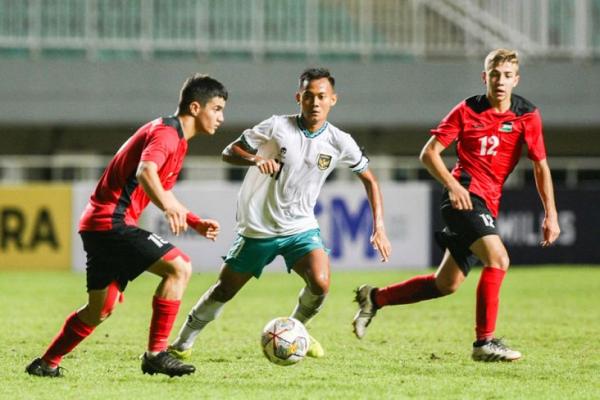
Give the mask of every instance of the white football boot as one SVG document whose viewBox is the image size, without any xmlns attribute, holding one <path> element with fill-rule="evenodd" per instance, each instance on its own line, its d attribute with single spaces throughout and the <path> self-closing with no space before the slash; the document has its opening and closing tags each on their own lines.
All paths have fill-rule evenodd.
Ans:
<svg viewBox="0 0 600 400">
<path fill-rule="evenodd" d="M 359 304 L 359 308 L 352 322 L 353 327 L 353 331 L 357 338 L 362 339 L 366 333 L 366 329 L 371 322 L 373 317 L 376 315 L 377 309 L 376 305 L 371 301 L 371 292 L 376 288 L 365 284 L 356 289 L 355 294 L 355 301 Z"/>
<path fill-rule="evenodd" d="M 519 351 L 513 350 L 509 348 L 503 343 L 501 339 L 494 338 L 486 342 L 480 346 L 473 345 L 472 359 L 476 361 L 492 362 L 497 361 L 514 361 L 519 359 L 523 356 Z"/>
</svg>

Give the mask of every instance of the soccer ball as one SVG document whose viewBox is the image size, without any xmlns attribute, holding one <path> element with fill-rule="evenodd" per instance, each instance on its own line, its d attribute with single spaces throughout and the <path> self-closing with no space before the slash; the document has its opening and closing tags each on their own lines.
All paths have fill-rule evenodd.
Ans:
<svg viewBox="0 0 600 400">
<path fill-rule="evenodd" d="M 306 355 L 309 345 L 309 336 L 307 331 L 303 324 L 296 319 L 289 317 L 282 317 L 274 319 L 267 323 L 262 332 L 261 339 L 261 345 L 263 353 L 268 360 L 278 365 L 285 366 L 295 364 L 302 360 Z"/>
</svg>

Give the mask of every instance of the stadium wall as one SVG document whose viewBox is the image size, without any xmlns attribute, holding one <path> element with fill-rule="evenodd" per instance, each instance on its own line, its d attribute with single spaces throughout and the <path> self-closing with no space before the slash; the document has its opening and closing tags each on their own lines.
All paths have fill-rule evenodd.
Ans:
<svg viewBox="0 0 600 400">
<path fill-rule="evenodd" d="M 423 268 L 429 266 L 429 203 L 430 195 L 429 185 L 425 183 L 393 184 L 384 185 L 382 189 L 389 205 L 386 209 L 385 220 L 389 238 L 395 251 L 387 264 L 380 263 L 377 252 L 370 245 L 369 240 L 372 229 L 372 220 L 369 206 L 362 184 L 352 184 L 335 183 L 324 186 L 315 209 L 323 240 L 330 250 L 331 263 L 334 269 L 397 268 Z M 201 186 L 192 182 L 182 182 L 174 190 L 178 198 L 200 216 L 218 220 L 221 225 L 221 233 L 217 242 L 211 242 L 200 237 L 191 230 L 177 238 L 170 233 L 162 212 L 152 206 L 145 211 L 139 225 L 156 233 L 178 246 L 192 258 L 195 271 L 218 271 L 222 262 L 222 257 L 226 254 L 234 239 L 235 216 L 239 184 L 215 183 Z M 77 221 L 93 189 L 90 184 L 80 183 L 73 186 L 73 220 Z M 74 224 L 72 235 L 73 244 L 72 261 L 74 270 L 85 270 L 85 256 Z M 271 270 L 283 266 L 283 259 L 278 256 Z"/>
<path fill-rule="evenodd" d="M 272 114 L 294 112 L 297 107 L 294 97 L 300 72 L 310 64 L 330 67 L 336 78 L 340 101 L 335 110 L 335 119 L 341 124 L 358 127 L 367 126 L 395 127 L 399 125 L 429 125 L 438 121 L 455 103 L 468 96 L 485 91 L 480 76 L 483 67 L 480 61 L 450 61 L 370 62 L 316 61 L 312 63 L 284 61 L 258 63 L 217 59 L 213 61 L 110 61 L 93 63 L 83 60 L 40 60 L 2 59 L 0 63 L 3 78 L 0 82 L 0 125 L 92 124 L 135 124 L 166 112 L 173 112 L 177 102 L 178 92 L 184 79 L 196 71 L 208 73 L 223 81 L 230 90 L 231 96 L 226 117 L 229 124 L 246 126 Z M 521 67 L 522 80 L 517 91 L 538 105 L 543 112 L 546 125 L 600 126 L 600 93 L 592 83 L 600 81 L 600 63 L 528 62 L 524 60 Z"/>
<path fill-rule="evenodd" d="M 365 63 L 339 60 L 306 62 L 302 61 L 277 61 L 253 62 L 223 59 L 154 61 L 131 60 L 113 61 L 2 59 L 0 63 L 3 78 L 0 83 L 0 132 L 2 136 L 1 154 L 112 153 L 140 124 L 157 116 L 173 113 L 177 100 L 177 93 L 184 79 L 195 71 L 206 72 L 222 80 L 230 91 L 225 123 L 214 139 L 190 144 L 190 154 L 216 154 L 243 129 L 275 114 L 295 113 L 298 108 L 293 96 L 300 71 L 309 64 L 329 66 L 336 77 L 340 101 L 331 114 L 332 122 L 353 134 L 373 154 L 417 154 L 428 132 L 459 100 L 484 90 L 480 77 L 482 66 L 480 60 L 444 61 L 402 60 Z M 600 92 L 593 83 L 600 81 L 600 63 L 565 63 L 524 59 L 521 68 L 522 80 L 516 92 L 536 103 L 542 112 L 550 155 L 600 155 Z"/>
<path fill-rule="evenodd" d="M 541 226 L 544 216 L 544 211 L 537 192 L 534 187 L 521 190 L 506 189 L 502 197 L 500 213 L 497 222 L 498 230 L 508 250 L 512 265 L 527 264 L 600 264 L 600 247 L 597 242 L 600 235 L 600 215 L 597 210 L 600 199 L 600 187 L 583 187 L 575 189 L 556 188 L 555 192 L 561 233 L 555 244 L 548 248 L 542 248 L 539 244 L 542 237 Z M 439 211 L 440 188 L 436 187 L 432 192 L 431 208 L 432 222 L 432 231 L 439 230 L 444 226 Z M 434 264 L 438 263 L 443 254 L 437 246 L 432 246 L 431 259 Z"/>
<path fill-rule="evenodd" d="M 385 219 L 387 232 L 393 246 L 393 253 L 389 263 L 382 264 L 369 244 L 371 225 L 370 211 L 363 187 L 359 184 L 335 182 L 325 186 L 315 209 L 325 243 L 330 249 L 333 269 L 422 268 L 438 264 L 442 252 L 432 242 L 432 232 L 442 228 L 438 207 L 441 191 L 435 186 L 424 183 L 402 183 L 382 182 L 382 188 L 385 202 Z M 76 225 L 95 185 L 89 182 L 71 185 L 38 185 L 0 186 L 0 269 L 62 269 L 85 270 L 85 259 Z M 556 244 L 550 248 L 544 249 L 539 246 L 541 235 L 540 229 L 543 213 L 537 192 L 533 188 L 526 190 L 506 190 L 503 198 L 498 228 L 509 251 L 512 264 L 600 264 L 600 248 L 597 244 L 600 215 L 595 211 L 600 201 L 600 188 L 582 188 L 575 189 L 557 189 L 556 194 L 562 233 Z M 222 227 L 220 239 L 215 243 L 203 239 L 191 231 L 179 237 L 172 237 L 160 211 L 152 206 L 147 209 L 140 222 L 142 227 L 157 233 L 179 246 L 193 258 L 195 271 L 217 271 L 234 237 L 235 213 L 239 184 L 214 182 L 199 187 L 195 182 L 182 182 L 176 189 L 177 196 L 201 216 L 219 220 Z M 283 264 L 280 258 L 273 268 L 280 268 Z"/>
</svg>

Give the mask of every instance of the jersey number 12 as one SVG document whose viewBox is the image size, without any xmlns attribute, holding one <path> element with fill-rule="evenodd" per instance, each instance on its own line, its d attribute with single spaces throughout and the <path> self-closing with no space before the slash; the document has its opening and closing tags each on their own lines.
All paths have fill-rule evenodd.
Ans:
<svg viewBox="0 0 600 400">
<path fill-rule="evenodd" d="M 494 135 L 490 136 L 485 136 L 478 139 L 481 142 L 480 153 L 481 156 L 490 155 L 495 156 L 497 153 L 496 149 L 500 142 L 498 137 Z"/>
</svg>

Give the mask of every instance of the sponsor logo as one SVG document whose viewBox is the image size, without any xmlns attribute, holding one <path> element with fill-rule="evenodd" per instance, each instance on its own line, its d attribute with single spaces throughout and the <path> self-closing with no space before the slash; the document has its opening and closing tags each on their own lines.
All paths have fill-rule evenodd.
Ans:
<svg viewBox="0 0 600 400">
<path fill-rule="evenodd" d="M 365 196 L 356 209 L 352 207 L 341 197 L 333 197 L 327 207 L 330 220 L 329 223 L 330 228 L 329 233 L 329 237 L 326 242 L 331 251 L 330 256 L 334 259 L 340 259 L 344 257 L 344 244 L 356 247 L 361 248 L 363 256 L 367 259 L 375 259 L 377 254 L 370 241 L 372 226 L 371 210 L 368 200 Z M 317 217 L 324 212 L 323 203 L 317 202 L 315 209 L 315 214 Z"/>
<path fill-rule="evenodd" d="M 72 216 L 71 203 L 71 188 L 67 186 L 32 185 L 22 186 L 7 186 L 0 187 L 0 271 L 4 268 L 16 268 L 20 269 L 41 268 L 64 269 L 70 265 L 71 239 L 70 229 Z"/>
</svg>

